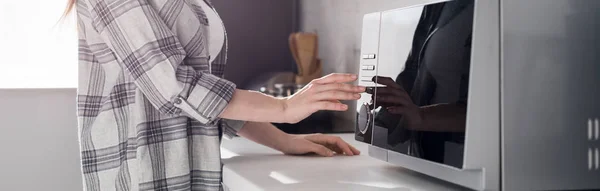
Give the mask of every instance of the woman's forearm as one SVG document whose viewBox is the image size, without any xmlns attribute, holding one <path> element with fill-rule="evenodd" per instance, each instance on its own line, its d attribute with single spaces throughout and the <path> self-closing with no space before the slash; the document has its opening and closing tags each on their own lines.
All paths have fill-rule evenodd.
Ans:
<svg viewBox="0 0 600 191">
<path fill-rule="evenodd" d="M 238 131 L 238 135 L 286 154 L 294 155 L 312 153 L 316 153 L 322 156 L 330 157 L 337 153 L 351 156 L 360 154 L 360 151 L 350 145 L 338 137 L 318 134 L 296 135 L 292 135 L 285 133 L 269 123 L 247 122 L 243 128 Z"/>
<path fill-rule="evenodd" d="M 366 91 L 364 87 L 347 84 L 346 83 L 355 81 L 358 76 L 350 74 L 331 74 L 326 76 L 312 81 L 293 95 L 289 97 L 280 99 L 254 91 L 240 90 L 235 90 L 232 98 L 225 109 L 219 116 L 221 118 L 245 121 L 260 122 L 296 123 L 311 115 L 311 114 L 320 110 L 339 111 L 345 111 L 349 107 L 338 100 L 356 100 L 360 98 L 360 93 Z"/>
<path fill-rule="evenodd" d="M 290 135 L 278 129 L 273 125 L 269 123 L 251 122 L 247 122 L 242 129 L 238 130 L 238 135 L 246 138 L 257 143 L 264 145 L 271 148 L 279 151 L 284 152 L 284 148 L 285 142 L 290 139 Z"/>
<path fill-rule="evenodd" d="M 276 98 L 259 92 L 236 89 L 233 97 L 224 111 L 220 116 L 222 118 L 237 120 L 259 122 L 269 122 L 284 123 L 286 122 L 284 117 L 285 105 L 282 99 Z"/>
</svg>

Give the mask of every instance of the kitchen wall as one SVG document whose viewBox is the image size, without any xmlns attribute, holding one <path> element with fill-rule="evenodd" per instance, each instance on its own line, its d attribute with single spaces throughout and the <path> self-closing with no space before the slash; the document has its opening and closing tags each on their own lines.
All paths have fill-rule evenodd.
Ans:
<svg viewBox="0 0 600 191">
<path fill-rule="evenodd" d="M 39 90 L 27 89 L 20 90 L 0 89 L 0 190 L 22 190 L 77 191 L 82 189 L 78 142 L 78 133 L 76 115 L 76 89 L 43 89 Z"/>
<path fill-rule="evenodd" d="M 258 75 L 273 72 L 290 72 L 294 71 L 295 67 L 288 44 L 288 38 L 291 33 L 296 31 L 297 25 L 296 21 L 297 0 L 211 0 L 223 20 L 227 30 L 229 41 L 229 50 L 228 61 L 226 71 L 226 78 L 237 84 L 240 88 L 244 88 L 246 84 Z"/>
<path fill-rule="evenodd" d="M 299 15 L 299 23 L 301 31 L 310 32 L 316 32 L 319 36 L 319 54 L 323 62 L 324 74 L 337 72 L 358 73 L 359 58 L 361 43 L 362 19 L 365 14 L 380 11 L 403 7 L 417 3 L 433 2 L 438 0 L 300 0 Z M 352 107 L 348 112 L 336 114 L 336 128 L 344 128 L 353 127 L 355 119 L 356 109 L 354 103 L 349 103 Z"/>
</svg>

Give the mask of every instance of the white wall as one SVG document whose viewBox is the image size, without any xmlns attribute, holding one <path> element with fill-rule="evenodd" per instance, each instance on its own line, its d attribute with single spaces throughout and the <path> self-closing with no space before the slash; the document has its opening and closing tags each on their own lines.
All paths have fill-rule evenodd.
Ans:
<svg viewBox="0 0 600 191">
<path fill-rule="evenodd" d="M 68 0 L 0 0 L 0 57 L 2 61 L 0 65 L 0 88 L 72 88 L 77 87 L 77 76 L 78 44 L 75 14 L 71 14 L 63 19 L 61 19 Z"/>
<path fill-rule="evenodd" d="M 28 89 L 14 90 L 0 89 L 0 190 L 12 190 L 27 191 L 31 190 L 64 191 L 77 191 L 82 190 L 82 182 L 80 169 L 76 114 L 76 89 L 50 89 L 42 90 Z"/>
</svg>

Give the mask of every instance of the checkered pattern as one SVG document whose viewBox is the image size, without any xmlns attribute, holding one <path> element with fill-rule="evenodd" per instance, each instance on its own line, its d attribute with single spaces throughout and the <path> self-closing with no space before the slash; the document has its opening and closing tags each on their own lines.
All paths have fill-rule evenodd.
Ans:
<svg viewBox="0 0 600 191">
<path fill-rule="evenodd" d="M 208 49 L 209 23 L 204 11 L 215 11 L 202 9 L 199 3 L 209 3 L 202 0 L 78 0 L 77 6 L 79 37 L 79 69 L 78 114 L 82 168 L 85 189 L 91 191 L 115 190 L 119 191 L 138 190 L 221 190 L 220 138 L 222 134 L 233 136 L 242 126 L 244 122 L 218 119 L 220 115 L 232 97 L 236 85 L 223 79 L 227 48 L 225 42 L 221 51 L 211 64 Z"/>
</svg>

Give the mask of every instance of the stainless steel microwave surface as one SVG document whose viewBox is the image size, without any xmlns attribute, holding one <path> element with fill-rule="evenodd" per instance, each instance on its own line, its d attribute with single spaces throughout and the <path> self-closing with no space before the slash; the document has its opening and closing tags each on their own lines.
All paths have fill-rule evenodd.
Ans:
<svg viewBox="0 0 600 191">
<path fill-rule="evenodd" d="M 366 138 L 374 146 L 462 169 L 465 134 L 466 109 L 468 90 L 474 1 L 470 0 L 439 3 L 383 13 L 381 27 L 379 32 L 380 38 L 391 39 L 393 43 L 380 43 L 380 55 L 366 54 L 362 55 L 363 62 L 377 61 L 377 64 L 362 64 L 361 71 L 362 82 L 371 87 L 359 104 L 357 137 L 365 141 L 365 136 L 368 132 L 373 139 Z M 375 76 L 371 71 L 377 66 Z"/>
<path fill-rule="evenodd" d="M 405 7 L 364 15 L 363 20 L 360 66 L 360 85 L 370 87 L 358 102 L 355 138 L 369 144 L 369 156 L 475 190 L 600 190 L 600 74 L 600 1 L 594 0 L 454 0 L 405 0 Z"/>
</svg>

